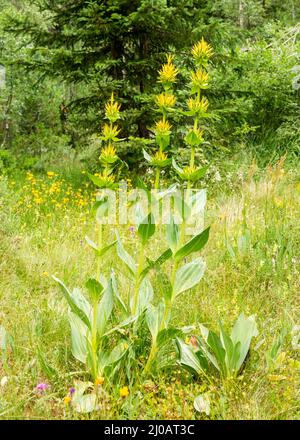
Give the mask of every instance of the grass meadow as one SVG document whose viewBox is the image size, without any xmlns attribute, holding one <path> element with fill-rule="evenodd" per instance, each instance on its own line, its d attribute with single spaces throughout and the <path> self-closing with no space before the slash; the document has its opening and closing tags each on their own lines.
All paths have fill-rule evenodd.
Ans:
<svg viewBox="0 0 300 440">
<path fill-rule="evenodd" d="M 0 176 L 0 324 L 7 332 L 6 338 L 0 338 L 0 419 L 270 419 L 299 419 L 300 415 L 300 303 L 299 299 L 300 279 L 300 193 L 299 170 L 281 160 L 273 167 L 259 169 L 254 163 L 240 166 L 239 171 L 209 182 L 206 222 L 211 228 L 209 241 L 202 254 L 208 267 L 200 284 L 181 296 L 175 305 L 172 320 L 182 326 L 199 322 L 213 329 L 217 328 L 220 318 L 229 329 L 241 312 L 256 316 L 259 334 L 252 342 L 250 351 L 239 377 L 222 379 L 219 375 L 195 378 L 188 372 L 177 368 L 169 369 L 147 379 L 136 376 L 125 397 L 120 391 L 125 385 L 122 375 L 113 384 L 103 383 L 99 389 L 100 410 L 87 414 L 78 414 L 66 401 L 66 396 L 77 380 L 88 380 L 86 369 L 72 357 L 66 302 L 51 275 L 55 275 L 71 287 L 83 287 L 86 279 L 96 274 L 96 259 L 84 239 L 86 235 L 95 238 L 95 222 L 90 210 L 96 194 L 83 172 L 71 173 L 50 170 L 41 174 L 25 172 L 16 176 Z M 121 294 L 125 296 L 130 295 L 133 287 L 113 247 L 101 260 L 101 271 L 107 275 L 114 266 Z M 135 255 L 135 231 L 127 225 L 118 228 L 124 244 Z M 210 414 L 196 412 L 193 404 L 195 397 L 200 394 L 209 396 Z M 161 227 L 155 234 L 148 253 L 159 255 L 163 231 Z M 114 239 L 114 228 L 106 225 L 103 235 L 107 244 Z M 151 277 L 157 296 L 164 283 L 157 283 L 157 277 Z M 149 331 L 141 336 L 141 344 L 149 344 Z M 42 392 L 36 388 L 40 382 L 48 385 Z"/>
</svg>

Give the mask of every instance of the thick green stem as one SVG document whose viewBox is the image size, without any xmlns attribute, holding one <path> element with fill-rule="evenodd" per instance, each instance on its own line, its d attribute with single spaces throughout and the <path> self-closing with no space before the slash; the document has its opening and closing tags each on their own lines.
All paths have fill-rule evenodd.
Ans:
<svg viewBox="0 0 300 440">
<path fill-rule="evenodd" d="M 93 311 L 92 332 L 92 339 L 91 343 L 92 349 L 93 372 L 93 378 L 96 383 L 96 381 L 98 373 L 98 361 L 97 354 L 98 350 L 97 337 L 97 321 L 98 303 L 95 301 L 93 305 Z"/>
<path fill-rule="evenodd" d="M 134 298 L 133 301 L 132 314 L 135 315 L 137 311 L 138 300 L 140 283 L 140 276 L 143 269 L 144 261 L 144 252 L 145 248 L 143 243 L 141 246 L 138 262 L 138 266 L 137 271 L 135 278 Z"/>
<path fill-rule="evenodd" d="M 152 344 L 148 359 L 145 367 L 143 373 L 144 375 L 148 374 L 151 369 L 152 363 L 155 358 L 157 350 L 156 340 L 152 340 Z"/>
<path fill-rule="evenodd" d="M 103 225 L 104 224 L 100 223 L 98 225 L 98 246 L 99 252 L 102 248 L 103 236 Z M 99 255 L 97 258 L 97 279 L 98 281 L 100 276 L 101 270 L 101 258 Z"/>
</svg>

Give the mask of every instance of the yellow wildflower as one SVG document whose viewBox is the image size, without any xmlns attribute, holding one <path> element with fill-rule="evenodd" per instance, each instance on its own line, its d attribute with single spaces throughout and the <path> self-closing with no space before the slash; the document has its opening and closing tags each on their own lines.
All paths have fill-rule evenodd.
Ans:
<svg viewBox="0 0 300 440">
<path fill-rule="evenodd" d="M 116 154 L 116 150 L 114 146 L 110 144 L 108 144 L 101 152 L 101 156 L 104 157 L 114 157 Z"/>
<path fill-rule="evenodd" d="M 172 63 L 173 59 L 173 57 L 169 55 L 167 59 L 167 63 L 163 65 L 160 71 L 159 72 L 159 79 L 158 81 L 166 85 L 170 85 L 176 81 L 176 76 L 178 75 L 178 71 L 174 64 Z"/>
<path fill-rule="evenodd" d="M 166 93 L 161 93 L 155 97 L 155 101 L 157 106 L 162 109 L 165 109 L 174 107 L 176 102 L 176 98 L 174 95 Z"/>
<path fill-rule="evenodd" d="M 125 386 L 121 388 L 120 391 L 120 397 L 124 397 L 124 398 L 128 396 L 129 394 L 129 390 L 127 386 Z"/>
<path fill-rule="evenodd" d="M 105 106 L 105 114 L 106 118 L 110 120 L 111 122 L 115 122 L 118 118 L 119 120 L 120 113 L 120 109 L 121 105 L 116 102 L 115 103 L 113 92 L 110 99 L 111 100 L 107 102 Z"/>
<path fill-rule="evenodd" d="M 164 161 L 168 159 L 167 155 L 163 152 L 161 151 L 157 151 L 154 157 L 155 162 L 156 161 Z"/>
<path fill-rule="evenodd" d="M 164 135 L 162 134 L 170 134 L 171 126 L 168 121 L 160 120 L 157 122 L 156 123 L 154 132 Z"/>
<path fill-rule="evenodd" d="M 104 377 L 100 376 L 99 375 L 96 379 L 95 384 L 98 385 L 103 385 L 104 381 L 105 381 Z"/>
<path fill-rule="evenodd" d="M 202 39 L 192 47 L 192 51 L 191 52 L 196 62 L 204 66 L 205 66 L 207 62 L 212 55 L 213 55 L 213 51 L 211 46 L 205 41 L 203 37 L 202 38 Z"/>
<path fill-rule="evenodd" d="M 209 104 L 207 98 L 203 97 L 199 100 L 195 98 L 191 98 L 189 99 L 187 104 L 189 109 L 195 116 L 199 116 L 207 111 Z"/>
<path fill-rule="evenodd" d="M 192 83 L 192 88 L 193 92 L 200 92 L 201 89 L 205 89 L 209 87 L 208 86 L 209 77 L 208 73 L 201 69 L 198 70 L 192 73 L 191 77 Z"/>
<path fill-rule="evenodd" d="M 51 171 L 48 171 L 47 174 L 48 177 L 51 178 L 55 176 L 55 173 Z"/>
<path fill-rule="evenodd" d="M 70 396 L 66 396 L 65 398 L 64 396 L 64 403 L 67 407 L 71 401 L 72 400 Z"/>
<path fill-rule="evenodd" d="M 121 130 L 116 126 L 113 126 L 108 124 L 104 124 L 102 131 L 103 137 L 104 140 L 111 141 L 109 140 L 114 141 L 118 140 L 117 137 Z"/>
</svg>

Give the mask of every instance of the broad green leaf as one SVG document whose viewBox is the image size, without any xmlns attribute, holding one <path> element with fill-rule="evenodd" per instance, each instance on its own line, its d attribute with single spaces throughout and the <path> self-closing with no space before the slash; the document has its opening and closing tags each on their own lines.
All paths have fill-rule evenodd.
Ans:
<svg viewBox="0 0 300 440">
<path fill-rule="evenodd" d="M 91 327 L 90 322 L 88 316 L 91 316 L 88 314 L 87 316 L 87 307 L 86 300 L 84 301 L 81 294 L 79 297 L 79 290 L 75 290 L 78 294 L 76 295 L 72 294 L 61 280 L 54 276 L 52 276 L 55 281 L 59 284 L 64 295 L 64 296 L 68 303 L 72 312 L 76 314 L 85 324 L 90 330 Z M 78 304 L 81 298 L 81 303 L 79 307 L 78 305 Z"/>
<path fill-rule="evenodd" d="M 125 304 L 120 295 L 118 290 L 116 277 L 114 272 L 112 269 L 111 274 L 111 283 L 114 295 L 117 301 L 120 305 L 125 313 L 127 314 L 128 312 L 127 308 Z"/>
<path fill-rule="evenodd" d="M 72 353 L 75 358 L 81 362 L 85 364 L 87 356 L 86 340 L 89 330 L 87 326 L 86 326 L 78 316 L 70 311 L 68 317 L 71 329 Z"/>
<path fill-rule="evenodd" d="M 160 302 L 156 307 L 150 304 L 146 312 L 146 321 L 153 340 L 156 340 L 158 334 L 160 329 L 164 314 L 165 308 L 164 302 Z"/>
<path fill-rule="evenodd" d="M 135 261 L 133 259 L 127 252 L 123 246 L 118 233 L 116 231 L 117 239 L 117 253 L 120 258 L 125 264 L 128 268 L 132 275 L 135 275 L 137 271 L 137 269 Z"/>
<path fill-rule="evenodd" d="M 210 227 L 209 227 L 203 231 L 199 234 L 194 237 L 176 252 L 175 257 L 176 260 L 180 260 L 186 257 L 195 252 L 199 251 L 204 247 L 208 240 Z"/>
<path fill-rule="evenodd" d="M 155 232 L 155 223 L 153 215 L 151 213 L 139 224 L 138 229 L 138 233 L 141 238 L 143 244 L 147 244 L 146 243 L 151 237 Z"/>
<path fill-rule="evenodd" d="M 144 278 L 142 282 L 141 283 L 139 290 L 138 305 L 138 315 L 142 314 L 152 301 L 154 295 L 153 288 L 150 282 L 147 278 Z"/>
<path fill-rule="evenodd" d="M 113 290 L 112 283 L 111 279 L 110 279 L 105 290 L 101 299 L 98 305 L 97 316 L 97 330 L 99 337 L 102 337 L 106 329 L 107 323 L 109 319 L 113 309 L 114 299 L 114 295 Z"/>
<path fill-rule="evenodd" d="M 127 350 L 126 346 L 123 341 L 119 343 L 119 344 L 110 351 L 105 351 L 99 352 L 98 361 L 100 369 L 100 371 L 104 371 L 105 368 L 120 361 L 125 354 Z"/>
<path fill-rule="evenodd" d="M 204 274 L 206 266 L 205 262 L 200 258 L 198 258 L 193 261 L 184 265 L 184 266 L 177 270 L 175 277 L 175 280 L 173 288 L 173 292 L 174 298 L 180 294 L 185 291 L 194 287 L 200 281 Z"/>
<path fill-rule="evenodd" d="M 92 302 L 94 303 L 98 303 L 98 301 L 99 301 L 104 288 L 103 287 L 96 279 L 92 278 L 90 278 L 86 283 L 86 288 L 87 288 Z"/>
<path fill-rule="evenodd" d="M 172 257 L 173 254 L 171 249 L 170 248 L 165 251 L 154 261 L 152 261 L 148 260 L 148 265 L 141 273 L 140 278 L 143 279 L 148 273 L 151 269 L 154 269 L 161 266 L 162 264 Z"/>
<path fill-rule="evenodd" d="M 220 330 L 220 339 L 226 353 L 225 358 L 226 367 L 228 371 L 229 372 L 233 372 L 235 369 L 234 358 L 235 352 L 235 348 L 233 343 L 231 339 L 227 333 L 225 331 L 222 323 L 220 320 L 219 324 Z"/>
<path fill-rule="evenodd" d="M 219 339 L 218 335 L 211 331 L 210 330 L 208 336 L 207 340 L 207 344 L 211 349 L 218 363 L 219 367 L 223 373 L 224 374 L 226 374 L 226 370 L 225 357 L 226 354 L 221 342 L 220 337 Z"/>
<path fill-rule="evenodd" d="M 175 253 L 177 249 L 179 241 L 180 236 L 179 232 L 179 228 L 177 224 L 175 223 L 174 218 L 173 216 L 172 216 L 168 225 L 167 223 L 166 230 L 166 236 L 167 242 L 169 245 L 173 253 Z"/>
<path fill-rule="evenodd" d="M 180 365 L 186 368 L 196 374 L 199 375 L 203 372 L 203 368 L 202 367 L 199 359 L 196 355 L 192 347 L 192 346 L 185 344 L 181 339 L 177 338 L 176 339 L 177 346 L 179 353 L 179 361 Z"/>
<path fill-rule="evenodd" d="M 252 338 L 258 336 L 258 331 L 254 315 L 247 317 L 242 313 L 241 313 L 236 322 L 232 330 L 231 337 L 234 344 L 240 342 L 241 345 L 240 350 L 240 354 L 239 359 L 237 365 L 237 371 L 239 370 L 243 363 L 246 357 L 249 350 Z"/>
</svg>

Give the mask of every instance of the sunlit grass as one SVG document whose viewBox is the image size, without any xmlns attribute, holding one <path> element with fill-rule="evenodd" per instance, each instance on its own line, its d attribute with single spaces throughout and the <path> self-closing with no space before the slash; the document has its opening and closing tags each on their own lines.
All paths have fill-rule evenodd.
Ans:
<svg viewBox="0 0 300 440">
<path fill-rule="evenodd" d="M 209 200 L 207 210 L 207 223 L 212 224 L 211 238 L 203 253 L 207 264 L 207 271 L 199 286 L 181 297 L 175 307 L 172 320 L 180 325 L 200 322 L 216 329 L 220 317 L 229 328 L 241 311 L 255 315 L 260 333 L 253 345 L 244 370 L 237 380 L 221 381 L 217 376 L 210 384 L 204 380 L 194 380 L 190 374 L 177 370 L 167 374 L 161 373 L 155 382 L 138 383 L 135 392 L 120 398 L 120 390 L 125 384 L 118 382 L 111 391 L 103 391 L 101 410 L 87 418 L 189 418 L 200 417 L 193 408 L 193 400 L 198 394 L 208 392 L 211 400 L 211 418 L 223 419 L 273 419 L 299 418 L 300 412 L 299 400 L 300 370 L 299 350 L 292 349 L 291 329 L 300 322 L 299 288 L 300 238 L 299 178 L 294 170 L 285 171 L 281 166 L 277 169 L 244 171 L 238 190 L 228 196 L 223 193 L 221 181 L 214 198 Z M 0 379 L 7 377 L 0 387 L 0 418 L 82 418 L 65 405 L 64 399 L 75 378 L 86 378 L 81 365 L 75 361 L 71 354 L 68 322 L 66 318 L 67 306 L 50 275 L 55 274 L 72 287 L 81 286 L 95 271 L 94 257 L 84 240 L 86 234 L 92 238 L 96 234 L 94 221 L 89 212 L 94 196 L 83 180 L 82 188 L 74 188 L 59 175 L 27 176 L 16 179 L 1 177 L 0 246 L 0 295 L 1 301 L 0 322 L 13 337 L 13 344 L 0 366 Z M 120 283 L 126 292 L 130 287 L 126 278 L 116 263 L 115 251 L 111 251 L 104 259 L 104 273 L 108 273 L 113 264 Z M 267 362 L 265 355 L 281 332 L 285 333 L 281 347 L 271 366 Z M 134 239 L 127 225 L 120 230 L 127 247 L 132 247 Z M 161 241 L 159 231 L 151 245 L 153 252 L 158 254 Z M 34 389 L 40 381 L 51 385 L 43 394 Z M 107 242 L 113 235 L 113 231 L 106 226 L 105 233 Z M 73 203 L 62 202 L 68 196 Z"/>
</svg>

